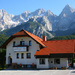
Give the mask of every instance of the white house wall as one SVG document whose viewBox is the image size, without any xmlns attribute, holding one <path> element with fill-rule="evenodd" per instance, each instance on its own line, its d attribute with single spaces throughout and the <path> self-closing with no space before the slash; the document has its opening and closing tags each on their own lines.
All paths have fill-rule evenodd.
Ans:
<svg viewBox="0 0 75 75">
<path fill-rule="evenodd" d="M 8 59 L 9 56 L 12 56 L 12 63 L 16 63 L 21 64 L 19 63 L 24 64 L 32 64 L 32 63 L 36 64 L 36 57 L 35 59 L 34 55 L 37 50 L 39 50 L 39 44 L 37 44 L 34 40 L 29 37 L 19 37 L 15 38 L 7 45 L 6 50 L 6 64 L 9 64 Z M 19 59 L 16 58 L 16 54 L 17 52 L 14 52 L 13 47 L 13 43 L 15 40 L 16 44 L 16 45 L 20 45 L 20 41 L 25 41 L 25 45 L 29 45 L 29 41 L 31 40 L 32 41 L 32 45 L 28 47 L 30 48 L 29 49 L 28 53 L 31 53 L 31 58 L 29 59 L 26 58 L 26 54 L 27 52 L 18 52 L 20 55 L 19 54 Z M 22 53 L 24 53 L 24 59 L 21 59 L 21 54 Z M 8 54 L 11 53 L 11 55 Z"/>
<path fill-rule="evenodd" d="M 68 69 L 68 59 L 66 58 L 60 58 L 60 64 L 54 64 L 54 58 L 50 58 L 49 61 L 50 66 L 49 64 L 49 66 L 50 68 L 55 67 L 59 68 L 63 67 L 67 67 Z M 53 63 L 51 63 L 52 60 Z"/>
<path fill-rule="evenodd" d="M 58 67 L 56 68 L 67 67 L 68 69 L 68 59 L 66 58 L 60 58 L 60 64 L 54 64 L 54 58 L 48 58 L 50 59 L 46 58 L 45 59 L 45 64 L 44 65 L 39 63 L 39 57 L 37 60 L 37 68 L 49 68 Z M 53 63 L 51 63 L 52 60 Z"/>
<path fill-rule="evenodd" d="M 48 58 L 45 58 L 45 64 L 40 64 L 39 61 L 39 57 L 37 60 L 37 68 L 49 68 Z"/>
</svg>

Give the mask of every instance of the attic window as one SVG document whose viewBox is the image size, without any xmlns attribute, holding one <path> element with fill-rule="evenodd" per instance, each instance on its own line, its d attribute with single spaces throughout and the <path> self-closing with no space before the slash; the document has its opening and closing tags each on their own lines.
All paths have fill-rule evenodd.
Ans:
<svg viewBox="0 0 75 75">
<path fill-rule="evenodd" d="M 39 51 L 38 49 L 37 51 Z"/>
<path fill-rule="evenodd" d="M 15 46 L 15 40 L 13 43 L 13 46 Z"/>
<path fill-rule="evenodd" d="M 29 42 L 29 46 L 33 45 L 32 44 L 31 39 Z"/>
<path fill-rule="evenodd" d="M 20 41 L 20 45 L 25 45 L 24 41 Z"/>
</svg>

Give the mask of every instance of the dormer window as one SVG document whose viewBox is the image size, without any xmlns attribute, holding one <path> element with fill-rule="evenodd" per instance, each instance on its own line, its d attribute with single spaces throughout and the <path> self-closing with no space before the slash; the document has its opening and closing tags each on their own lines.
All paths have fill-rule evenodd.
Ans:
<svg viewBox="0 0 75 75">
<path fill-rule="evenodd" d="M 13 43 L 13 46 L 15 46 L 15 40 Z"/>
<path fill-rule="evenodd" d="M 20 45 L 25 45 L 25 42 L 24 41 L 20 41 Z"/>
<path fill-rule="evenodd" d="M 29 46 L 33 45 L 32 44 L 31 40 L 30 42 L 29 40 Z"/>
</svg>

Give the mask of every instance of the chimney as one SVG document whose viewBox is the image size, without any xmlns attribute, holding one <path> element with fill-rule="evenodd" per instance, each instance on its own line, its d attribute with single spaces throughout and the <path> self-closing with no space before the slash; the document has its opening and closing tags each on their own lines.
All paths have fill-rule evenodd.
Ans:
<svg viewBox="0 0 75 75">
<path fill-rule="evenodd" d="M 45 34 L 43 37 L 43 41 L 47 41 Z"/>
</svg>

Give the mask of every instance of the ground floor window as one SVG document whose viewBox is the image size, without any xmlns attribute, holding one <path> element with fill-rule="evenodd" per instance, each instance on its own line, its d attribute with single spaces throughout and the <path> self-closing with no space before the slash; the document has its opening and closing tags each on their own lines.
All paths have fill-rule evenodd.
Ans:
<svg viewBox="0 0 75 75">
<path fill-rule="evenodd" d="M 24 53 L 21 53 L 21 57 L 23 60 L 24 56 Z"/>
<path fill-rule="evenodd" d="M 17 59 L 19 59 L 19 53 L 17 53 Z"/>
<path fill-rule="evenodd" d="M 26 56 L 29 60 L 31 57 L 31 53 L 27 53 Z"/>
<path fill-rule="evenodd" d="M 41 64 L 45 64 L 45 60 L 46 59 L 42 58 L 40 59 L 39 60 L 40 65 Z"/>
<path fill-rule="evenodd" d="M 60 64 L 60 59 L 54 59 L 54 64 Z"/>
</svg>

